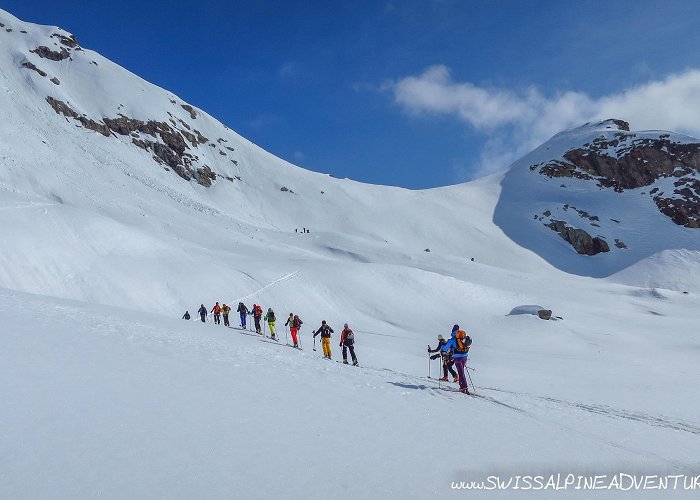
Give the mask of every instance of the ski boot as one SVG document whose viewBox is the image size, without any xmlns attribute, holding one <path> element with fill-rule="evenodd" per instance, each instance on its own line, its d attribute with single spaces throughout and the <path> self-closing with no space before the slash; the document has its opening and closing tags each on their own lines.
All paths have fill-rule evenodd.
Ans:
<svg viewBox="0 0 700 500">
<path fill-rule="evenodd" d="M 448 382 L 448 378 L 446 376 L 441 378 L 438 380 Z"/>
<path fill-rule="evenodd" d="M 464 389 L 460 389 L 460 393 L 461 392 L 466 395 L 470 395 L 468 388 L 462 388 Z"/>
<path fill-rule="evenodd" d="M 359 364 L 357 360 L 353 361 L 353 366 L 359 366 Z"/>
<path fill-rule="evenodd" d="M 345 358 L 343 361 L 343 364 L 347 364 L 345 365 L 349 364 L 347 360 Z"/>
<path fill-rule="evenodd" d="M 459 377 L 454 377 L 453 382 L 455 383 L 459 383 Z"/>
</svg>

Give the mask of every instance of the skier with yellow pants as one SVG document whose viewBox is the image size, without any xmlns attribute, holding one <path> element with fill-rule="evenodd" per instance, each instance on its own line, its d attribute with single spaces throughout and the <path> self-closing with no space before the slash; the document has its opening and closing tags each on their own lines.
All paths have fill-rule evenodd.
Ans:
<svg viewBox="0 0 700 500">
<path fill-rule="evenodd" d="M 331 334 L 334 333 L 333 329 L 323 320 L 320 328 L 313 334 L 314 340 L 317 335 L 321 334 L 321 339 L 324 356 L 324 358 L 331 359 L 331 349 L 330 344 Z"/>
<path fill-rule="evenodd" d="M 263 319 L 268 325 L 270 332 L 272 340 L 277 340 L 276 335 L 275 323 L 276 319 L 275 314 L 272 308 L 268 308 L 267 312 Z"/>
</svg>

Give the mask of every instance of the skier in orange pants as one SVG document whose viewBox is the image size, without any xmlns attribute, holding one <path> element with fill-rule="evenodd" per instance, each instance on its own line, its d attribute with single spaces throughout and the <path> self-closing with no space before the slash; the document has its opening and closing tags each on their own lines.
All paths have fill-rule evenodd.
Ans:
<svg viewBox="0 0 700 500">
<path fill-rule="evenodd" d="M 285 326 L 289 325 L 294 347 L 299 348 L 298 337 L 298 333 L 300 328 L 303 323 L 301 319 L 296 315 L 290 314 L 290 318 L 286 322 Z"/>
</svg>

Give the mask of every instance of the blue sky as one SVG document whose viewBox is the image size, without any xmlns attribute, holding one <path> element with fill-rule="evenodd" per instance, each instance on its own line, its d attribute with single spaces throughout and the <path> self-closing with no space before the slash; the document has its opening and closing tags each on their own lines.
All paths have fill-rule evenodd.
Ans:
<svg viewBox="0 0 700 500">
<path fill-rule="evenodd" d="M 214 115 L 230 127 L 271 152 L 305 168 L 367 182 L 421 188 L 451 184 L 501 169 L 560 129 L 614 113 L 638 128 L 667 128 L 700 135 L 700 113 L 695 112 L 700 94 L 700 54 L 700 3 L 680 1 L 457 1 L 447 0 L 352 2 L 318 1 L 180 2 L 123 0 L 119 2 L 19 0 L 4 0 L 0 6 L 25 21 L 59 26 L 75 34 L 80 43 Z"/>
</svg>

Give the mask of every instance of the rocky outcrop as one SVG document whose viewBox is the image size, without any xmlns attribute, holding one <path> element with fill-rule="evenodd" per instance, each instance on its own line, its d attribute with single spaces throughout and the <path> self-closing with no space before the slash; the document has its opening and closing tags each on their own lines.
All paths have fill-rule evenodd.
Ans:
<svg viewBox="0 0 700 500">
<path fill-rule="evenodd" d="M 61 44 L 66 46 L 70 48 L 74 48 L 78 47 L 78 43 L 74 35 L 67 36 L 57 33 L 51 34 L 51 38 L 57 38 Z"/>
<path fill-rule="evenodd" d="M 566 241 L 570 243 L 578 254 L 591 256 L 610 251 L 609 246 L 605 240 L 599 237 L 593 237 L 583 229 L 574 228 L 567 225 L 564 221 L 557 220 L 553 220 L 545 226 L 556 232 Z"/>
<path fill-rule="evenodd" d="M 70 53 L 65 47 L 61 47 L 60 51 L 56 51 L 52 50 L 45 46 L 40 46 L 30 51 L 35 54 L 42 58 L 47 59 L 54 61 L 60 61 L 66 59 L 70 57 Z"/>
<path fill-rule="evenodd" d="M 193 163 L 200 159 L 188 151 L 187 138 L 193 146 L 209 142 L 202 134 L 195 130 L 194 133 L 177 129 L 166 122 L 161 122 L 153 120 L 145 121 L 132 118 L 120 114 L 115 118 L 103 118 L 99 122 L 79 114 L 64 102 L 49 96 L 47 101 L 57 113 L 69 118 L 80 122 L 84 127 L 102 134 L 107 137 L 114 135 L 131 136 L 131 140 L 134 145 L 151 153 L 154 161 L 169 168 L 184 179 L 188 180 L 194 179 L 200 184 L 206 187 L 210 187 L 218 175 L 205 165 L 197 168 Z M 149 139 L 143 136 L 149 136 L 154 139 Z"/>
<path fill-rule="evenodd" d="M 107 137 L 111 135 L 109 128 L 104 124 L 80 115 L 62 101 L 50 97 L 47 97 L 47 101 L 57 113 L 76 120 L 80 122 L 85 128 L 95 131 Z"/>
<path fill-rule="evenodd" d="M 657 207 L 676 224 L 691 228 L 700 228 L 700 147 L 700 143 L 684 143 L 671 141 L 669 134 L 661 134 L 656 138 L 640 138 L 634 133 L 629 132 L 629 124 L 620 120 L 609 120 L 617 127 L 618 132 L 601 136 L 583 146 L 567 151 L 561 159 L 531 166 L 530 169 L 551 178 L 567 177 L 593 181 L 601 188 L 609 188 L 618 192 L 650 186 L 663 178 L 676 178 L 673 191 L 664 193 L 655 187 L 650 193 Z"/>
<path fill-rule="evenodd" d="M 653 196 L 653 199 L 660 211 L 670 218 L 676 224 L 691 228 L 700 228 L 700 180 L 693 177 L 684 177 L 673 183 L 675 187 L 672 197 L 664 197 L 663 193 Z"/>
<path fill-rule="evenodd" d="M 45 77 L 47 76 L 47 73 L 43 71 L 36 66 L 32 63 L 28 61 L 21 64 L 22 67 L 32 70 L 38 73 L 40 76 Z"/>
<path fill-rule="evenodd" d="M 186 104 L 182 104 L 181 107 L 189 113 L 191 118 L 194 119 L 198 118 L 197 117 L 197 113 L 192 106 Z"/>
</svg>

